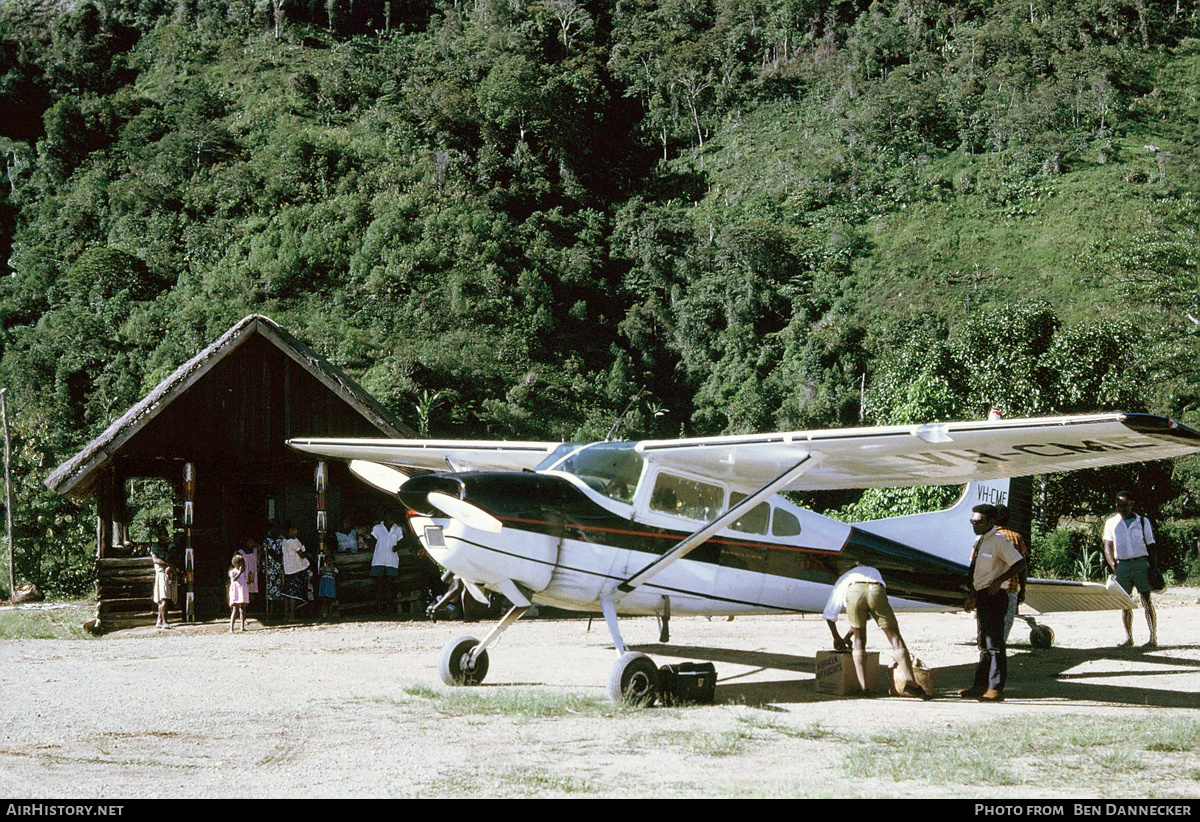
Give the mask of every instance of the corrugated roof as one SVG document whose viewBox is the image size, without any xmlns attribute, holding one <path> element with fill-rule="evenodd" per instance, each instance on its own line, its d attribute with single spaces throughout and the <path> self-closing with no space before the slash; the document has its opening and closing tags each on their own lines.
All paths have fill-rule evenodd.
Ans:
<svg viewBox="0 0 1200 822">
<path fill-rule="evenodd" d="M 181 366 L 78 453 L 55 469 L 44 482 L 48 488 L 62 495 L 84 497 L 90 494 L 100 471 L 123 446 L 175 399 L 206 374 L 218 363 L 255 334 L 260 334 L 332 391 L 339 395 L 385 436 L 399 438 L 413 437 L 415 432 L 397 419 L 347 375 L 297 339 L 268 317 L 252 314 L 238 322 L 217 340 Z"/>
</svg>

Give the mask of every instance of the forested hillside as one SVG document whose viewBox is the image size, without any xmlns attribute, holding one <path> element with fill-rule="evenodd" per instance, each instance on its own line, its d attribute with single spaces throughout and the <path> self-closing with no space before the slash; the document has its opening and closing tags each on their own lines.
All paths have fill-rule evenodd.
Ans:
<svg viewBox="0 0 1200 822">
<path fill-rule="evenodd" d="M 40 485 L 45 476 L 180 364 L 250 311 L 269 315 L 350 373 L 401 418 L 434 437 L 601 438 L 620 417 L 616 437 L 666 436 L 982 417 L 993 406 L 1008 416 L 1095 410 L 1155 411 L 1200 424 L 1198 220 L 1200 213 L 1200 10 L 1194 0 L 473 0 L 0 0 L 0 259 L 0 386 L 6 387 L 15 440 L 19 575 L 67 591 L 87 576 L 94 512 L 58 500 Z M 1194 516 L 1200 508 L 1200 484 L 1185 466 L 1145 468 L 1136 476 L 1163 515 Z M 1049 518 L 1102 509 L 1101 483 L 1073 480 L 1052 485 Z"/>
</svg>

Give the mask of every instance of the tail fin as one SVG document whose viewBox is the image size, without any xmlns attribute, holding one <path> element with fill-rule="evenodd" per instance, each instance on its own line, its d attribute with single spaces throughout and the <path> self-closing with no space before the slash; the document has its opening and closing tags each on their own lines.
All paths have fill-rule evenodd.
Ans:
<svg viewBox="0 0 1200 822">
<path fill-rule="evenodd" d="M 1032 477 L 1022 477 L 967 484 L 959 501 L 951 508 L 940 511 L 855 523 L 856 528 L 888 538 L 933 555 L 968 565 L 975 536 L 970 524 L 971 508 L 982 503 L 1007 506 L 1009 510 L 1009 527 L 1019 532 L 1029 541 L 1032 521 Z"/>
</svg>

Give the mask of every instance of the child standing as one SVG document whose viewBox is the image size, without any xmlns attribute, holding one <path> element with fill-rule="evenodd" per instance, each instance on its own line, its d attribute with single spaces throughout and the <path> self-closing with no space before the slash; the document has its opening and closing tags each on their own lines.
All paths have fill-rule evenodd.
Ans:
<svg viewBox="0 0 1200 822">
<path fill-rule="evenodd" d="M 230 632 L 233 632 L 236 619 L 240 616 L 241 624 L 240 630 L 245 632 L 245 609 L 249 602 L 249 585 L 245 559 L 241 554 L 236 554 L 232 557 L 231 566 L 228 572 L 229 580 L 229 602 L 231 609 Z"/>
<path fill-rule="evenodd" d="M 326 551 L 320 577 L 318 593 L 321 618 L 327 618 L 332 617 L 336 603 L 336 579 L 338 572 L 335 556 L 332 551 Z"/>
</svg>

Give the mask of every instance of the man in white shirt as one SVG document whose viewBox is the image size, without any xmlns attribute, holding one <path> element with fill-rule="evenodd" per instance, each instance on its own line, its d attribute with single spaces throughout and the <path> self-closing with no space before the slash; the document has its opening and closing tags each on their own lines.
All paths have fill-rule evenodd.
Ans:
<svg viewBox="0 0 1200 822">
<path fill-rule="evenodd" d="M 980 657 L 972 687 L 960 691 L 960 696 L 987 701 L 1002 701 L 1007 671 L 1004 619 L 1008 608 L 1007 581 L 1017 576 L 1025 565 L 1025 560 L 1017 550 L 996 528 L 996 508 L 988 503 L 972 508 L 971 523 L 976 537 L 969 572 L 969 582 L 974 593 L 966 602 L 965 609 L 976 611 Z"/>
<path fill-rule="evenodd" d="M 1142 647 L 1150 649 L 1156 648 L 1156 615 L 1152 602 L 1149 574 L 1152 563 L 1152 551 L 1155 541 L 1151 525 L 1145 517 L 1137 514 L 1134 509 L 1135 496 L 1131 492 L 1123 491 L 1116 496 L 1116 513 L 1105 522 L 1102 536 L 1105 559 L 1123 590 L 1129 595 L 1136 586 L 1142 602 L 1149 631 L 1149 641 Z M 1125 639 L 1118 647 L 1129 647 L 1133 645 L 1132 624 L 1132 610 L 1122 610 Z"/>
<path fill-rule="evenodd" d="M 833 586 L 823 614 L 833 636 L 835 650 L 841 651 L 849 644 L 859 686 L 859 693 L 869 696 L 865 668 L 866 624 L 868 616 L 872 617 L 891 643 L 898 676 L 896 687 L 899 692 L 924 698 L 930 697 L 916 684 L 908 650 L 900 634 L 897 620 L 888 600 L 885 585 L 880 572 L 873 567 L 856 566 L 841 576 Z M 842 611 L 846 612 L 851 629 L 845 639 L 839 634 L 836 623 L 838 616 Z"/>
<path fill-rule="evenodd" d="M 400 544 L 403 538 L 403 530 L 390 511 L 384 514 L 382 521 L 376 524 L 372 530 L 371 535 L 375 543 L 371 564 L 371 576 L 375 583 L 377 607 L 380 613 L 390 613 L 394 605 L 394 584 L 398 573 Z"/>
</svg>

